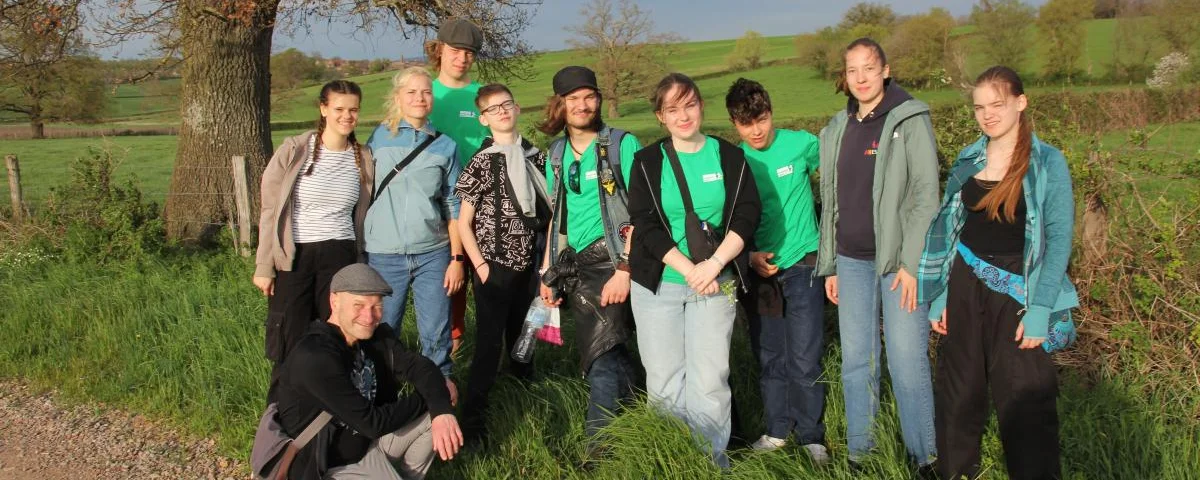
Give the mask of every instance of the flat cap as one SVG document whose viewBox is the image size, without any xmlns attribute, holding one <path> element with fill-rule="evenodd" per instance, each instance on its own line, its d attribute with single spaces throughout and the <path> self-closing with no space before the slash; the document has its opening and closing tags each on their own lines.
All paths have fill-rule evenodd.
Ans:
<svg viewBox="0 0 1200 480">
<path fill-rule="evenodd" d="M 467 20 L 459 18 L 452 18 L 442 23 L 438 30 L 437 36 L 437 40 L 457 48 L 466 49 L 476 53 L 480 51 L 483 41 L 483 36 L 478 27 Z"/>
<path fill-rule="evenodd" d="M 378 295 L 387 296 L 393 293 L 392 288 L 374 268 L 364 263 L 354 263 L 342 268 L 333 276 L 330 286 L 330 293 L 346 292 L 358 295 Z"/>
<path fill-rule="evenodd" d="M 560 96 L 564 96 L 580 88 L 590 88 L 598 91 L 597 81 L 595 73 L 590 69 L 580 66 L 567 66 L 558 71 L 553 77 L 552 84 L 555 95 Z"/>
</svg>

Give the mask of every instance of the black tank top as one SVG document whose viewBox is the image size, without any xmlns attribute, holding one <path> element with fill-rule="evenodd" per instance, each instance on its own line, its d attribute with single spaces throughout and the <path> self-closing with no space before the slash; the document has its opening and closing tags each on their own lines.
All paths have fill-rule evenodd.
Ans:
<svg viewBox="0 0 1200 480">
<path fill-rule="evenodd" d="M 964 184 L 961 197 L 967 212 L 965 222 L 959 240 L 973 252 L 981 257 L 985 255 L 1000 256 L 1023 256 L 1025 237 L 1025 220 L 1027 211 L 1024 195 L 1020 196 L 1015 212 L 1015 222 L 1009 223 L 1002 218 L 996 221 L 989 220 L 986 210 L 975 209 L 987 192 L 997 186 L 1000 182 L 981 180 L 973 177 Z"/>
</svg>

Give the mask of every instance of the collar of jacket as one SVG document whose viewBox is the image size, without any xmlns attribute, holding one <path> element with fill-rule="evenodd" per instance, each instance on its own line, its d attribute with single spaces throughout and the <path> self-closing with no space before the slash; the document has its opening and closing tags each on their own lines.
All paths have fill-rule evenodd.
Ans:
<svg viewBox="0 0 1200 480">
<path fill-rule="evenodd" d="M 947 195 L 958 191 L 966 181 L 984 168 L 986 159 L 986 148 L 991 139 L 986 135 L 982 135 L 975 142 L 960 151 L 951 169 L 946 190 Z M 1033 133 L 1031 142 L 1030 161 L 1031 167 L 1039 166 L 1041 162 L 1043 145 L 1037 135 Z"/>
<path fill-rule="evenodd" d="M 404 129 L 419 131 L 428 135 L 433 135 L 437 130 L 431 119 L 427 119 L 424 125 L 420 129 L 414 126 L 402 118 L 398 123 L 397 130 Z"/>
</svg>

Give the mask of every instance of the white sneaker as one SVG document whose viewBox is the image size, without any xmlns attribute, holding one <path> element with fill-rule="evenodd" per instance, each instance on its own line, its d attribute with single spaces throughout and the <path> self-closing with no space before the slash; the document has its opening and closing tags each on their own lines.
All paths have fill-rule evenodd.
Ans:
<svg viewBox="0 0 1200 480">
<path fill-rule="evenodd" d="M 752 449 L 758 451 L 772 451 L 785 446 L 788 443 L 786 439 L 772 437 L 764 434 L 756 441 L 751 446 Z"/>
<path fill-rule="evenodd" d="M 807 444 L 802 447 L 808 452 L 814 463 L 819 466 L 824 466 L 830 464 L 830 457 L 827 449 L 824 445 L 813 443 L 815 444 Z"/>
</svg>

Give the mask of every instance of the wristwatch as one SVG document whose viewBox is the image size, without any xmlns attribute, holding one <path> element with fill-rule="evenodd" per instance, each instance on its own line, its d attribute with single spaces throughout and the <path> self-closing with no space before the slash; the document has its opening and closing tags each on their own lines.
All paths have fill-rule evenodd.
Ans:
<svg viewBox="0 0 1200 480">
<path fill-rule="evenodd" d="M 460 254 L 454 254 L 456 255 L 451 255 L 450 257 L 452 261 L 462 262 L 466 262 L 468 260 L 467 259 L 466 255 Z"/>
</svg>

